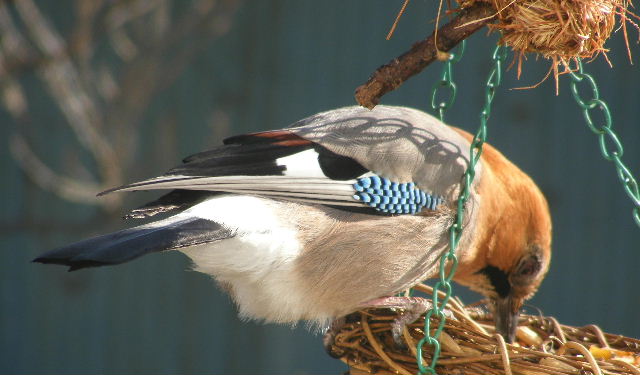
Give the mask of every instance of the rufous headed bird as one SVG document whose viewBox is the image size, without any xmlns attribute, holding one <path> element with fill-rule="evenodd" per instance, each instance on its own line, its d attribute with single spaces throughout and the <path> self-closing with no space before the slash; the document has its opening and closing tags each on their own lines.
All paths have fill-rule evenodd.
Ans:
<svg viewBox="0 0 640 375">
<path fill-rule="evenodd" d="M 304 320 L 323 324 L 396 294 L 438 274 L 440 257 L 449 249 L 449 228 L 454 219 L 463 174 L 468 166 L 471 135 L 415 109 L 379 105 L 373 110 L 353 106 L 320 113 L 294 123 L 290 128 L 231 137 L 222 146 L 188 157 L 164 175 L 112 189 L 103 193 L 161 189 L 170 191 L 158 199 L 132 211 L 127 218 L 165 217 L 157 221 L 89 239 L 49 251 L 34 261 L 70 266 L 70 270 L 123 263 L 151 252 L 178 250 L 192 259 L 195 270 L 210 275 L 232 296 L 242 317 L 280 323 L 291 323 Z M 514 339 L 520 306 L 537 291 L 550 263 L 551 222 L 547 202 L 532 180 L 492 146 L 485 144 L 463 217 L 464 230 L 457 251 L 459 265 L 454 280 L 493 300 L 496 328 L 509 342 Z"/>
</svg>

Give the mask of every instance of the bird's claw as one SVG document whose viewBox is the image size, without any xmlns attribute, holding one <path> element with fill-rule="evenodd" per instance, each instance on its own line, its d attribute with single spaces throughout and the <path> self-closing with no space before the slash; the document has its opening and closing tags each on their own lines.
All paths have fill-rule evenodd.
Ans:
<svg viewBox="0 0 640 375">
<path fill-rule="evenodd" d="M 417 297 L 382 297 L 367 302 L 361 307 L 366 308 L 388 308 L 403 309 L 402 315 L 395 319 L 391 326 L 392 337 L 394 342 L 399 349 L 406 349 L 406 345 L 402 339 L 403 332 L 406 326 L 416 321 L 423 314 L 431 308 L 433 303 L 428 299 Z"/>
<path fill-rule="evenodd" d="M 332 322 L 323 336 L 323 345 L 325 350 L 328 355 L 332 357 L 337 359 L 341 358 L 344 354 L 344 352 L 338 351 L 337 352 L 334 346 L 336 336 L 345 323 L 346 321 L 344 316 L 340 318 L 336 319 Z"/>
</svg>

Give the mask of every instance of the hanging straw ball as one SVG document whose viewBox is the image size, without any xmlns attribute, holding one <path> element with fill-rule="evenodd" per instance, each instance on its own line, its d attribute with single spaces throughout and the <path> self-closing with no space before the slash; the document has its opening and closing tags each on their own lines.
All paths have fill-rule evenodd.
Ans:
<svg viewBox="0 0 640 375">
<path fill-rule="evenodd" d="M 606 333 L 596 326 L 574 327 L 560 324 L 555 318 L 536 315 L 521 315 L 515 344 L 508 344 L 495 332 L 491 315 L 479 307 L 465 307 L 455 298 L 451 298 L 444 312 L 448 316 L 440 340 L 441 351 L 436 368 L 438 374 L 521 375 L 613 375 L 640 375 L 640 340 Z M 370 374 L 416 374 L 418 370 L 416 358 L 416 345 L 424 336 L 424 316 L 406 327 L 402 336 L 402 345 L 398 345 L 392 337 L 392 322 L 403 312 L 386 309 L 373 309 L 359 312 L 348 316 L 344 325 L 336 335 L 331 351 L 333 356 L 338 357 L 349 366 L 351 375 Z M 432 361 L 433 348 L 425 345 L 423 349 L 423 366 L 428 366 Z M 424 286 L 417 286 L 418 291 L 429 292 L 431 288 Z M 431 326 L 436 327 L 439 321 L 434 315 Z"/>
<path fill-rule="evenodd" d="M 531 52 L 537 53 L 547 58 L 566 62 L 576 58 L 590 58 L 607 51 L 604 46 L 615 26 L 617 16 L 619 16 L 626 36 L 626 21 L 630 22 L 635 26 L 627 17 L 628 0 L 477 0 L 489 2 L 496 10 L 498 22 L 489 26 L 492 30 L 501 30 L 502 36 L 501 43 L 505 44 L 521 55 Z M 475 1 L 460 4 L 464 8 Z"/>
</svg>

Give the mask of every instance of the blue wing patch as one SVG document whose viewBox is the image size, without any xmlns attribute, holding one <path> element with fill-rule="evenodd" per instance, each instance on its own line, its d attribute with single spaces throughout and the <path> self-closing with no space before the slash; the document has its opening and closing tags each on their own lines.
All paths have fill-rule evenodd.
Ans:
<svg viewBox="0 0 640 375">
<path fill-rule="evenodd" d="M 423 209 L 435 210 L 444 201 L 443 197 L 429 194 L 415 187 L 415 183 L 401 183 L 393 182 L 386 178 L 375 176 L 365 177 L 357 179 L 353 186 L 356 193 L 353 196 L 354 199 L 367 205 L 382 213 L 395 214 L 415 214 L 419 212 Z"/>
</svg>

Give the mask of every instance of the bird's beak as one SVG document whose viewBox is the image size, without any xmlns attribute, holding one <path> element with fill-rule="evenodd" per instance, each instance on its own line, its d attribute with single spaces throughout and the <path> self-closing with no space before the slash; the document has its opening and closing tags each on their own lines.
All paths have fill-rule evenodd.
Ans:
<svg viewBox="0 0 640 375">
<path fill-rule="evenodd" d="M 494 317 L 496 331 L 503 336 L 507 343 L 512 343 L 515 339 L 518 324 L 519 312 L 521 303 L 517 303 L 510 295 L 505 297 L 499 297 L 495 300 Z"/>
</svg>

